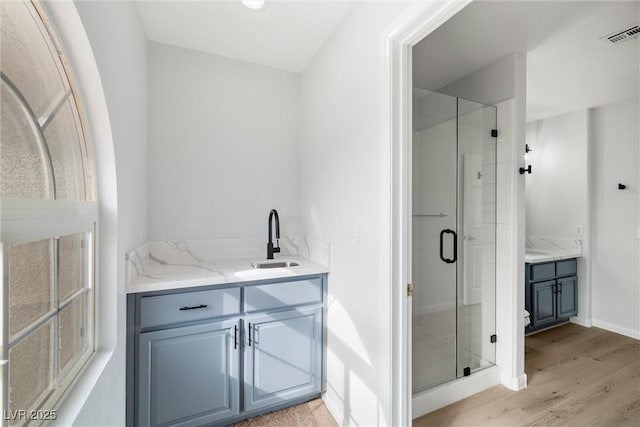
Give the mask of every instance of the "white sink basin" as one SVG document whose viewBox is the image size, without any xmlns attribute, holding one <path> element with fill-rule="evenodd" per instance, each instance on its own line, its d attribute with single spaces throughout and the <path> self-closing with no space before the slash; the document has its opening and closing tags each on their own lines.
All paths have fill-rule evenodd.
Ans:
<svg viewBox="0 0 640 427">
<path fill-rule="evenodd" d="M 299 264 L 295 262 L 291 261 L 268 261 L 264 262 L 256 262 L 252 263 L 252 267 L 256 269 L 279 268 L 287 268 L 292 267 L 299 266 Z"/>
</svg>

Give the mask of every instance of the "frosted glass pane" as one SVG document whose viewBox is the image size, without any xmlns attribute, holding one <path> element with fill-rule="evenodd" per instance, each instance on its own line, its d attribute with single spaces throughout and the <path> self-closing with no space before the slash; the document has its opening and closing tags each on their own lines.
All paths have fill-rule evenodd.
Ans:
<svg viewBox="0 0 640 427">
<path fill-rule="evenodd" d="M 12 245 L 9 254 L 9 331 L 12 336 L 51 310 L 54 281 L 54 259 L 53 240 L 49 239 L 29 243 Z"/>
<path fill-rule="evenodd" d="M 61 303 L 82 287 L 83 281 L 83 260 L 81 244 L 82 234 L 74 234 L 60 237 L 59 242 L 59 300 Z"/>
<path fill-rule="evenodd" d="M 59 326 L 60 338 L 60 357 L 59 362 L 60 370 L 63 371 L 75 358 L 81 354 L 84 349 L 84 330 L 85 326 L 84 307 L 85 295 L 82 295 L 60 312 Z"/>
<path fill-rule="evenodd" d="M 52 342 L 53 322 L 49 321 L 25 338 L 9 351 L 9 409 L 13 411 L 18 410 L 28 410 L 33 408 L 51 388 L 53 379 L 53 365 Z"/>
<path fill-rule="evenodd" d="M 1 1 L 1 60 L 3 73 L 9 77 L 26 99 L 38 118 L 45 114 L 59 97 L 67 91 L 67 84 L 63 69 L 56 51 L 34 8 L 29 2 L 7 1 Z"/>
<path fill-rule="evenodd" d="M 44 135 L 49 149 L 53 165 L 56 188 L 56 199 L 71 200 L 84 200 L 84 175 L 82 161 L 81 143 L 82 139 L 76 124 L 76 117 L 71 106 L 71 100 L 67 100 L 44 131 Z"/>
<path fill-rule="evenodd" d="M 4 196 L 35 198 L 51 198 L 50 174 L 47 158 L 42 150 L 44 146 L 41 135 L 34 120 L 30 118 L 14 93 L 3 80 L 1 84 L 1 113 L 0 122 L 1 126 L 0 153 L 0 194 Z"/>
</svg>

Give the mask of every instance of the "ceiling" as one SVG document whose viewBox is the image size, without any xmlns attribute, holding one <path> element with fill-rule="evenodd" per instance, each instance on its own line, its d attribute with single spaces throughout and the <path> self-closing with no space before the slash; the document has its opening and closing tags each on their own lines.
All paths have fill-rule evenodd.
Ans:
<svg viewBox="0 0 640 427">
<path fill-rule="evenodd" d="M 350 6 L 351 1 L 281 1 L 267 0 L 263 9 L 253 10 L 246 7 L 238 0 L 176 1 L 138 1 L 137 6 L 143 27 L 149 40 L 209 53 L 289 71 L 296 72 L 302 71 L 346 14 Z"/>
<path fill-rule="evenodd" d="M 640 21 L 640 2 L 604 1 L 510 1 L 475 1 L 414 47 L 414 86 L 425 89 L 437 90 L 487 65 L 501 57 L 515 51 L 527 52 L 527 120 L 531 121 L 564 113 L 607 104 L 638 95 L 640 89 L 639 85 L 640 43 L 638 39 L 611 46 L 600 40 L 604 36 Z"/>
</svg>

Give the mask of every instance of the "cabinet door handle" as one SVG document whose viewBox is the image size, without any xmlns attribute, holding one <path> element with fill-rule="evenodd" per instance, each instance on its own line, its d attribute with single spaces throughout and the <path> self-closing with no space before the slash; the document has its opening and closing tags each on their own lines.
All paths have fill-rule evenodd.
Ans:
<svg viewBox="0 0 640 427">
<path fill-rule="evenodd" d="M 251 346 L 252 340 L 251 334 L 252 330 L 252 326 L 250 322 L 248 328 L 248 346 Z"/>
<path fill-rule="evenodd" d="M 178 310 L 182 311 L 191 310 L 200 309 L 208 307 L 208 305 L 204 304 L 200 304 L 202 305 L 194 306 L 188 306 L 182 307 Z"/>
<path fill-rule="evenodd" d="M 238 327 L 236 324 L 234 327 L 234 350 L 237 349 L 238 342 L 237 337 Z"/>
<path fill-rule="evenodd" d="M 555 286 L 557 286 L 557 293 L 562 293 L 562 285 L 563 284 L 559 283 Z"/>
</svg>

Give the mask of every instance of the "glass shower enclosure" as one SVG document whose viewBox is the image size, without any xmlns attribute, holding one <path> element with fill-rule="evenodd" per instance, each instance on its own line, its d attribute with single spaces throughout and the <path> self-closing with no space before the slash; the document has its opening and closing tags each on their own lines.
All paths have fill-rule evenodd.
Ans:
<svg viewBox="0 0 640 427">
<path fill-rule="evenodd" d="M 412 242 L 411 261 L 414 290 L 412 301 L 412 386 L 414 394 L 432 387 L 473 373 L 495 364 L 495 305 L 496 165 L 496 108 L 443 94 L 414 88 L 413 100 L 412 183 Z"/>
</svg>

